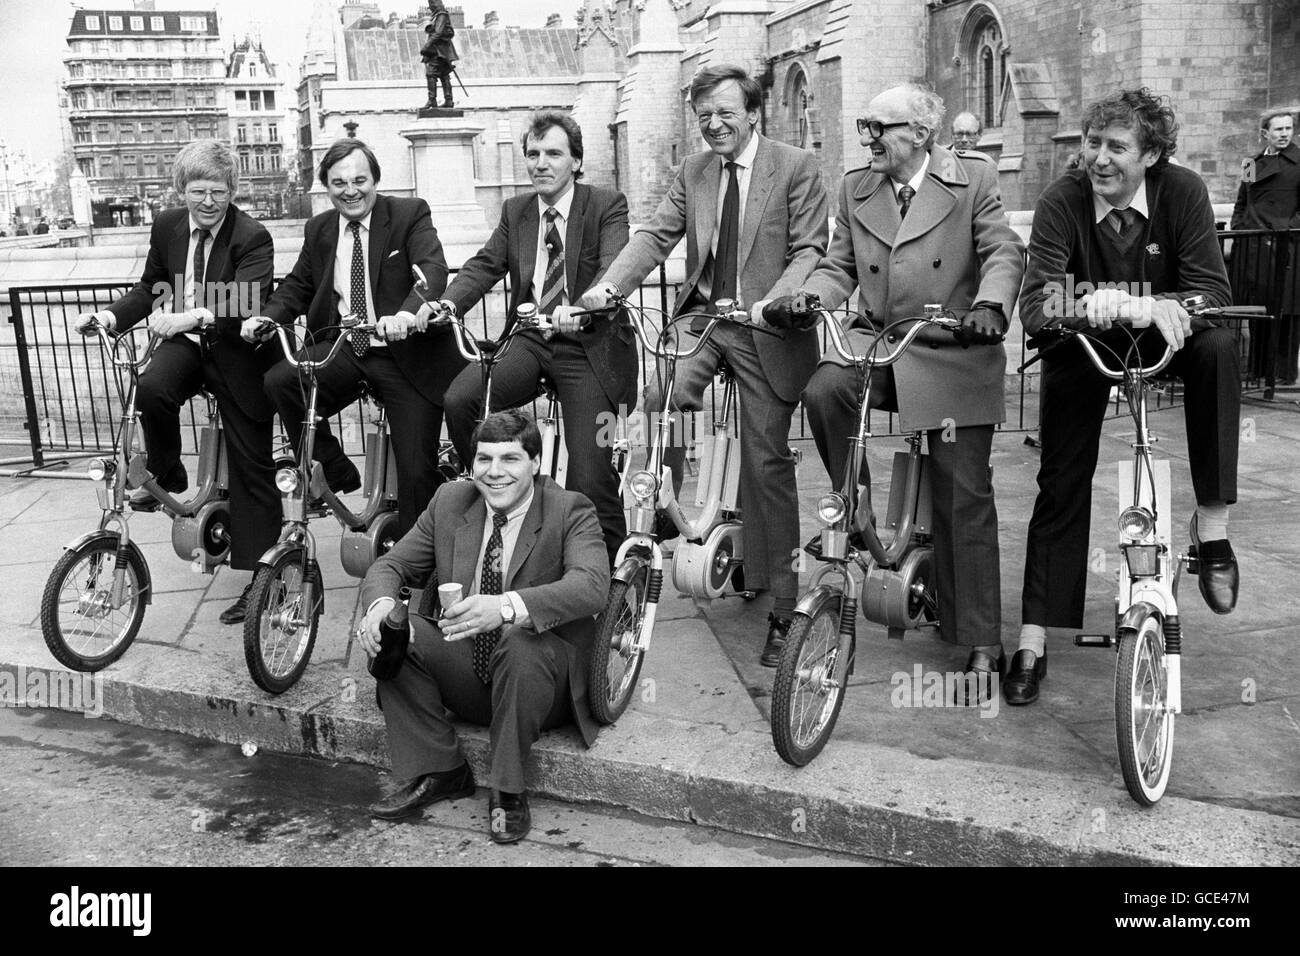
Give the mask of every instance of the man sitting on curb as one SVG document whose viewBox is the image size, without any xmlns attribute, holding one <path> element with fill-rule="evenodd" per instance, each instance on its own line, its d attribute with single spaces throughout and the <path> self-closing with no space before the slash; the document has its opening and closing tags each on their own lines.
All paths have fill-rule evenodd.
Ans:
<svg viewBox="0 0 1300 956">
<path fill-rule="evenodd" d="M 371 655 L 379 652 L 379 628 L 401 586 L 460 584 L 466 597 L 444 608 L 437 622 L 414 616 L 409 656 L 395 678 L 378 682 L 378 695 L 387 726 L 393 772 L 400 786 L 369 809 L 374 817 L 392 820 L 407 817 L 429 803 L 471 795 L 477 787 L 447 712 L 490 729 L 490 834 L 495 843 L 517 843 L 531 828 L 523 772 L 531 747 L 542 731 L 575 721 L 588 747 L 597 733 L 587 700 L 586 662 L 595 633 L 594 616 L 604 608 L 609 586 L 608 560 L 593 504 L 581 494 L 563 490 L 549 478 L 539 477 L 541 438 L 533 418 L 516 409 L 490 414 L 474 433 L 473 481 L 443 484 L 410 532 L 371 567 L 362 585 L 361 598 L 368 610 L 358 633 L 360 645 Z"/>
</svg>

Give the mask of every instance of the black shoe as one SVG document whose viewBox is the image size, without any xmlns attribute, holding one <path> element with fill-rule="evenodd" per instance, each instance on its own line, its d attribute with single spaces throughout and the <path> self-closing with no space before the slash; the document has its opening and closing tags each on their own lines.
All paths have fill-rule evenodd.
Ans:
<svg viewBox="0 0 1300 956">
<path fill-rule="evenodd" d="M 406 782 L 369 808 L 370 814 L 378 819 L 397 820 L 412 815 L 424 806 L 440 801 L 472 796 L 477 788 L 470 765 L 466 763 L 452 771 L 430 773 Z"/>
<path fill-rule="evenodd" d="M 655 515 L 653 533 L 661 543 L 675 539 L 680 536 L 680 531 L 677 525 L 665 511 L 659 510 Z"/>
<path fill-rule="evenodd" d="M 1006 669 L 1006 655 L 1000 647 L 996 659 L 983 650 L 972 650 L 964 669 L 964 675 L 976 674 L 976 699 L 972 700 L 967 692 L 969 685 L 969 679 L 966 675 L 957 683 L 956 690 L 957 699 L 955 703 L 959 706 L 977 706 L 992 699 L 998 692 L 998 684 L 1002 675 Z"/>
<path fill-rule="evenodd" d="M 324 467 L 324 473 L 327 485 L 336 495 L 353 492 L 361 488 L 361 476 L 354 464 L 345 456 L 340 456 Z"/>
<path fill-rule="evenodd" d="M 1239 583 L 1239 570 L 1233 549 L 1227 538 L 1203 542 L 1199 540 L 1197 516 L 1193 515 L 1189 531 L 1193 544 L 1188 554 L 1197 561 L 1199 589 L 1207 605 L 1217 614 L 1228 614 L 1234 609 L 1237 602 Z"/>
<path fill-rule="evenodd" d="M 158 480 L 159 487 L 173 495 L 183 493 L 188 488 L 188 476 L 183 463 L 177 462 L 162 476 Z M 147 513 L 157 511 L 162 503 L 145 488 L 139 488 L 128 498 L 128 503 L 132 510 Z"/>
<path fill-rule="evenodd" d="M 223 611 L 219 617 L 221 623 L 227 625 L 242 623 L 245 619 L 247 610 L 247 602 L 253 586 L 251 579 L 234 603 Z"/>
<path fill-rule="evenodd" d="M 1046 651 L 1039 657 L 1033 651 L 1021 649 L 1013 655 L 1003 686 L 1003 693 L 1007 703 L 1014 706 L 1028 705 L 1036 701 L 1039 695 L 1039 682 L 1045 678 L 1047 670 Z"/>
<path fill-rule="evenodd" d="M 766 667 L 773 668 L 778 665 L 781 652 L 786 642 L 792 621 L 790 618 L 783 618 L 770 613 L 768 619 L 769 629 L 765 645 L 760 656 L 760 665 Z"/>
<path fill-rule="evenodd" d="M 491 838 L 495 843 L 505 845 L 519 842 L 529 833 L 531 826 L 531 818 L 526 793 L 512 794 L 493 790 L 489 803 L 489 828 Z"/>
</svg>

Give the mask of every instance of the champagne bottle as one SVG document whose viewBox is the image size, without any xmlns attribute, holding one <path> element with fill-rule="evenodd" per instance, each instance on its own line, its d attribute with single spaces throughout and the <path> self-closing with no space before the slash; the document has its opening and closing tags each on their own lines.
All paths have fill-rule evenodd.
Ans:
<svg viewBox="0 0 1300 956">
<path fill-rule="evenodd" d="M 368 671 L 377 680 L 390 680 L 396 676 L 400 669 L 407 652 L 410 636 L 410 629 L 408 623 L 410 588 L 402 587 L 399 591 L 397 602 L 380 624 L 380 652 L 368 662 Z"/>
</svg>

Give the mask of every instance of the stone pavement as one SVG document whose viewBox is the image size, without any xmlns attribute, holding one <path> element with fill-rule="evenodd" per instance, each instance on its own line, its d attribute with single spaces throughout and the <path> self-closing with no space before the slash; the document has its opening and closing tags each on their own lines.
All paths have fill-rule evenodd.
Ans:
<svg viewBox="0 0 1300 956">
<path fill-rule="evenodd" d="M 857 666 L 833 738 L 816 761 L 801 770 L 784 765 L 772 747 L 767 718 L 773 672 L 757 666 L 768 607 L 732 598 L 713 602 L 682 598 L 667 582 L 655 637 L 630 711 L 588 751 L 569 730 L 547 734 L 534 751 L 533 788 L 564 799 L 624 805 L 643 813 L 902 862 L 922 864 L 1166 864 L 1295 865 L 1300 862 L 1300 621 L 1294 561 L 1300 560 L 1300 407 L 1291 402 L 1247 403 L 1244 411 L 1240 501 L 1232 511 L 1232 536 L 1244 573 L 1237 612 L 1220 618 L 1204 607 L 1192 582 L 1183 587 L 1184 713 L 1177 720 L 1174 765 L 1168 793 L 1154 809 L 1142 810 L 1128 796 L 1116 761 L 1113 725 L 1113 652 L 1075 648 L 1067 634 L 1050 637 L 1051 668 L 1036 706 L 985 710 L 897 706 L 896 675 L 960 670 L 966 655 L 922 631 L 892 642 L 877 625 L 859 622 Z M 350 641 L 358 590 L 339 565 L 337 523 L 317 521 L 327 602 L 312 662 L 299 685 L 277 698 L 257 690 L 245 671 L 241 629 L 222 627 L 216 618 L 247 580 L 226 568 L 212 578 L 195 574 L 172 553 L 167 519 L 143 514 L 131 521 L 154 575 L 155 596 L 135 645 L 101 676 L 104 714 L 119 721 L 270 749 L 387 766 L 384 732 L 361 652 Z M 0 478 L 0 566 L 6 586 L 0 605 L 0 681 L 59 669 L 41 639 L 37 609 L 46 577 L 65 544 L 95 525 L 93 487 L 81 480 Z M 1036 488 L 1037 453 L 1012 429 L 994 439 L 994 476 L 1000 519 L 1004 643 L 1015 650 L 1025 529 Z M 1114 462 L 1127 455 L 1132 424 L 1119 417 L 1107 422 L 1094 492 L 1092 565 L 1086 626 L 1093 632 L 1108 630 L 1114 613 Z M 1176 535 L 1182 536 L 1191 499 L 1181 408 L 1153 414 L 1158 453 L 1173 460 Z M 815 500 L 829 485 L 809 440 L 800 475 L 803 537 L 812 536 Z M 482 768 L 487 746 L 485 730 L 465 728 L 470 759 Z M 901 441 L 879 437 L 870 446 L 876 474 Z"/>
</svg>

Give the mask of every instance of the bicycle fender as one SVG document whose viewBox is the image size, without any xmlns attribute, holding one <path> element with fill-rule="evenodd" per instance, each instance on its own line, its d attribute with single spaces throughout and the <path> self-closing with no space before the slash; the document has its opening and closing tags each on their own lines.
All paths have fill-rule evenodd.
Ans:
<svg viewBox="0 0 1300 956">
<path fill-rule="evenodd" d="M 1138 601 L 1129 607 L 1123 614 L 1117 628 L 1117 634 L 1121 636 L 1125 634 L 1136 635 L 1141 626 L 1143 620 L 1149 616 L 1154 616 L 1159 621 L 1163 621 L 1163 614 L 1156 606 L 1144 601 Z"/>
<path fill-rule="evenodd" d="M 134 551 L 139 559 L 139 564 L 143 571 L 143 579 L 140 583 L 141 592 L 145 605 L 152 604 L 152 592 L 151 573 L 148 564 L 135 541 L 131 541 L 127 544 L 128 549 Z M 118 532 L 106 529 L 102 529 L 85 533 L 65 546 L 65 550 L 71 551 L 81 547 L 95 540 L 106 539 L 117 541 L 120 536 Z"/>
<path fill-rule="evenodd" d="M 618 581 L 629 583 L 639 567 L 650 564 L 650 555 L 633 552 L 621 562 L 611 575 L 611 582 Z"/>
<path fill-rule="evenodd" d="M 258 560 L 258 565 L 269 567 L 282 556 L 292 552 L 304 550 L 302 544 L 294 541 L 281 541 L 264 553 Z M 321 576 L 318 567 L 315 577 L 318 590 L 318 599 L 321 605 L 322 613 L 324 612 L 324 589 L 321 585 Z"/>
<path fill-rule="evenodd" d="M 842 592 L 828 585 L 819 585 L 808 592 L 799 600 L 794 610 L 794 614 L 800 614 L 811 619 L 828 601 L 839 599 Z"/>
</svg>

